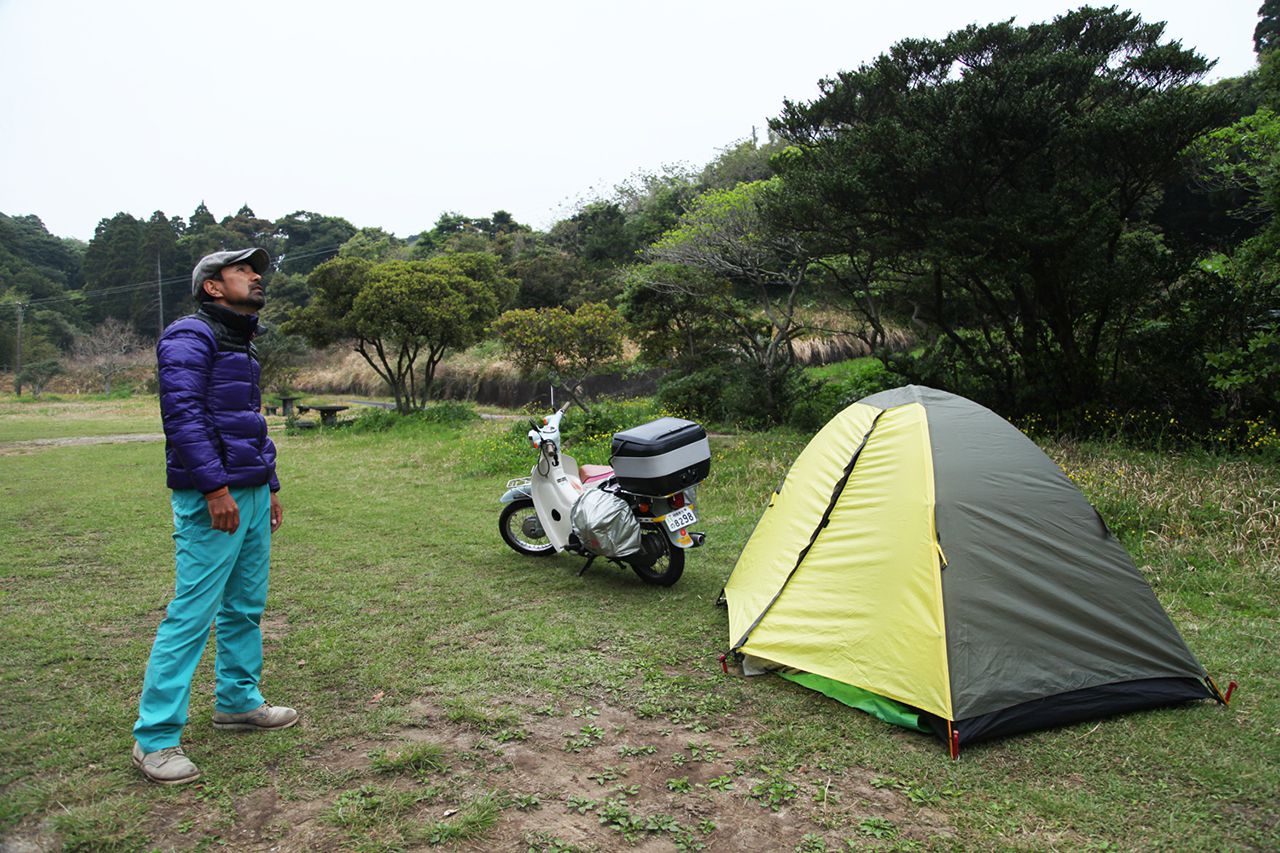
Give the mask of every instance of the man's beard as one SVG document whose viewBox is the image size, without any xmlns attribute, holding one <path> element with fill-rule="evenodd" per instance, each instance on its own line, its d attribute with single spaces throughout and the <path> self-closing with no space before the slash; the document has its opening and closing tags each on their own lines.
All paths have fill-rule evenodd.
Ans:
<svg viewBox="0 0 1280 853">
<path fill-rule="evenodd" d="M 261 292 L 250 291 L 244 298 L 235 300 L 229 299 L 226 300 L 229 306 L 248 308 L 253 309 L 254 313 L 265 305 L 265 293 Z"/>
</svg>

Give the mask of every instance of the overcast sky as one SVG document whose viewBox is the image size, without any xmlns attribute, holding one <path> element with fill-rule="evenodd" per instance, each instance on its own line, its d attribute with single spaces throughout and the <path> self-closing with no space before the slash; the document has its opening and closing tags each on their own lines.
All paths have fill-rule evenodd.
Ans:
<svg viewBox="0 0 1280 853">
<path fill-rule="evenodd" d="M 300 0 L 0 0 L 0 213 L 38 215 L 53 234 L 89 239 L 98 221 L 123 210 L 141 218 L 158 209 L 187 218 L 202 199 L 218 219 L 247 203 L 264 219 L 306 209 L 408 236 L 430 227 L 443 210 L 481 216 L 506 208 L 520 221 L 544 229 L 592 192 L 605 193 L 632 174 L 678 163 L 699 166 L 779 113 L 783 99 L 812 100 L 818 79 L 869 61 L 902 37 L 939 37 L 964 25 L 1013 18 L 1024 24 L 1048 19 L 1080 3 L 1002 0 L 904 2 L 707 0 L 627 2 L 416 2 Z M 1210 78 L 1240 75 L 1253 67 L 1252 36 L 1261 0 L 1122 2 L 1148 21 L 1167 20 L 1167 35 L 1219 61 Z"/>
</svg>

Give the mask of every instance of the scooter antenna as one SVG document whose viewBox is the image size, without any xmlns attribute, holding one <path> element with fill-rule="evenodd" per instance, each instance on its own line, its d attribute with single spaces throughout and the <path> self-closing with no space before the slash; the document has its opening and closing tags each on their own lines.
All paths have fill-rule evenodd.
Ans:
<svg viewBox="0 0 1280 853">
<path fill-rule="evenodd" d="M 555 408 L 554 383 L 549 386 L 550 390 L 550 405 L 553 411 Z"/>
</svg>

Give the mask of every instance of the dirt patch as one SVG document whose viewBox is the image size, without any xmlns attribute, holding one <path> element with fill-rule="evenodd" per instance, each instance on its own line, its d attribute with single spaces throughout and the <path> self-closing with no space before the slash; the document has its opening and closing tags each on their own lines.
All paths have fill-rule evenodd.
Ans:
<svg viewBox="0 0 1280 853">
<path fill-rule="evenodd" d="M 290 626 L 287 616 L 269 611 L 262 616 L 260 623 L 260 629 L 264 643 L 277 643 L 290 632 Z"/>
<path fill-rule="evenodd" d="M 775 769 L 763 766 L 753 744 L 761 733 L 745 720 L 732 731 L 696 731 L 603 702 L 573 707 L 536 703 L 473 708 L 422 698 L 404 708 L 408 724 L 381 738 L 310 745 L 295 773 L 233 798 L 218 795 L 217 780 L 201 781 L 174 799 L 151 799 L 146 826 L 150 844 L 161 849 L 188 849 L 213 843 L 225 850 L 301 851 L 339 849 L 374 840 L 397 848 L 493 851 L 562 850 L 792 850 L 804 840 L 811 849 L 846 849 L 846 842 L 885 843 L 873 830 L 920 842 L 953 837 L 946 815 L 913 805 L 900 791 L 871 784 L 875 774 L 859 767 L 832 773 L 805 766 Z M 410 753 L 417 749 L 439 754 L 444 767 L 407 767 L 389 772 L 378 770 L 375 757 Z M 2 850 L 50 849 L 48 833 L 18 831 L 5 840 Z M 486 802 L 490 809 L 486 825 L 469 835 L 448 835 Z M 374 803 L 395 811 L 371 813 L 366 823 L 342 820 L 342 809 L 373 807 Z"/>
<path fill-rule="evenodd" d="M 844 849 L 846 839 L 859 837 L 859 823 L 873 817 L 903 836 L 921 841 L 953 834 L 944 815 L 912 806 L 900 793 L 871 786 L 872 773 L 854 769 L 834 776 L 803 767 L 769 776 L 760 773 L 753 750 L 719 733 L 696 733 L 607 704 L 573 709 L 528 706 L 513 722 L 508 711 L 493 721 L 450 722 L 458 714 L 421 699 L 407 708 L 411 723 L 387 739 L 325 748 L 306 760 L 332 774 L 345 774 L 347 791 L 373 784 L 407 792 L 444 788 L 403 819 L 418 824 L 445 823 L 485 793 L 497 791 L 503 806 L 493 825 L 476 838 L 455 840 L 445 849 L 520 850 L 572 846 L 592 850 L 791 850 L 806 837 L 823 839 L 830 849 Z M 236 832 L 260 833 L 285 827 L 270 848 L 285 851 L 344 844 L 343 829 L 314 820 L 330 803 L 276 801 L 264 796 L 237 811 Z M 370 755 L 423 743 L 432 743 L 444 749 L 450 768 L 438 777 L 375 772 Z M 245 836 L 223 835 L 233 847 Z"/>
</svg>

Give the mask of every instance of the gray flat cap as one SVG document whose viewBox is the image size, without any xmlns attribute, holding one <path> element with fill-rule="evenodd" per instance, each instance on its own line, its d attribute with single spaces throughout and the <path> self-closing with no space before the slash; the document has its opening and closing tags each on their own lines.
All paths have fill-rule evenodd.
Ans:
<svg viewBox="0 0 1280 853">
<path fill-rule="evenodd" d="M 223 267 L 248 260 L 256 272 L 261 275 L 270 267 L 270 256 L 263 248 L 248 248 L 250 249 L 220 251 L 204 256 L 194 267 L 192 277 L 192 297 L 198 295 L 205 280 L 216 276 Z"/>
</svg>

